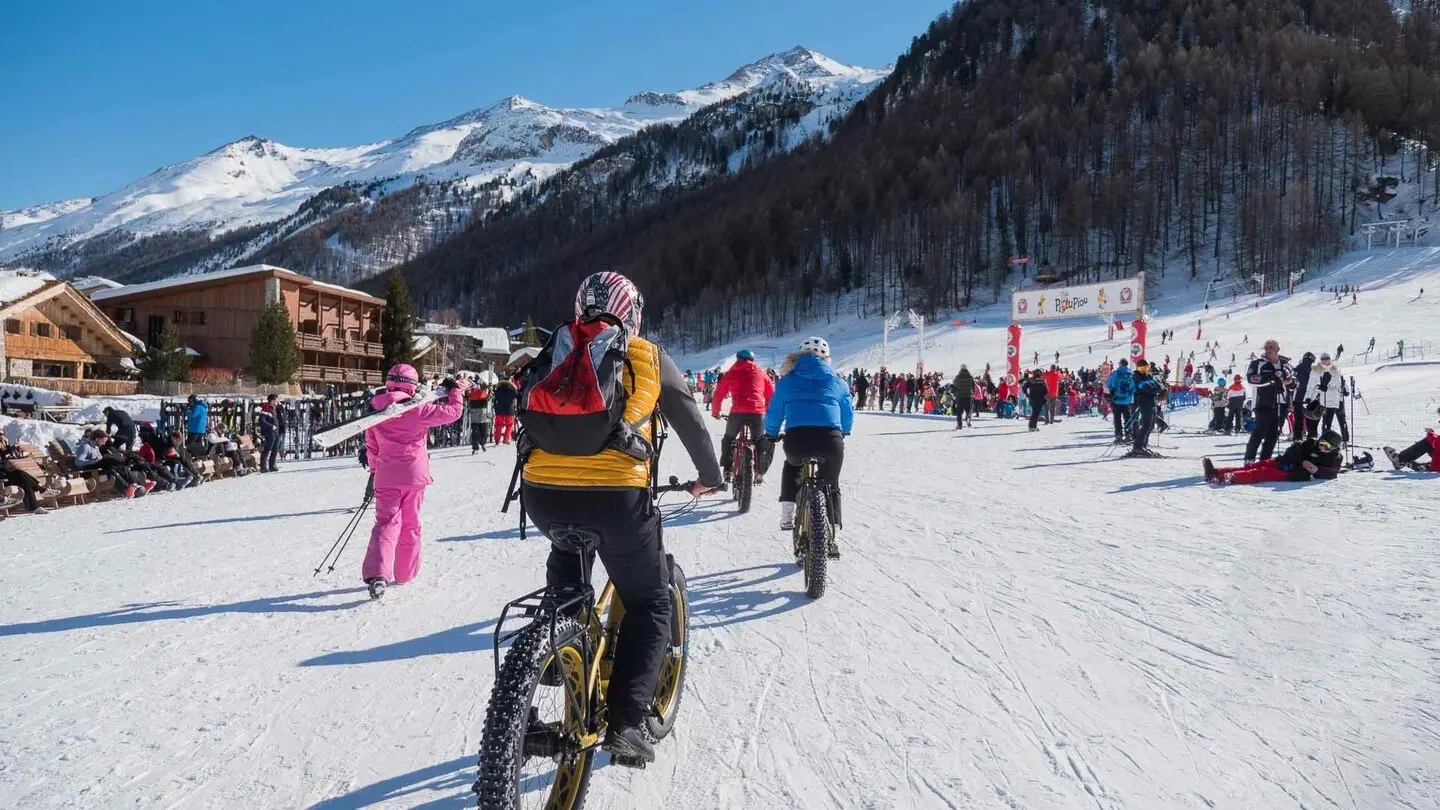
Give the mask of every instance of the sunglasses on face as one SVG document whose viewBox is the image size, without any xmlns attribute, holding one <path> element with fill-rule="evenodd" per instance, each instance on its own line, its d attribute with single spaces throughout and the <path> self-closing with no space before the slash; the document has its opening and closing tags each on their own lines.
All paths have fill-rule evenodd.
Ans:
<svg viewBox="0 0 1440 810">
<path fill-rule="evenodd" d="M 1323 440 L 1319 441 L 1319 447 L 1322 451 L 1327 452 L 1333 451 L 1336 447 L 1333 443 Z"/>
</svg>

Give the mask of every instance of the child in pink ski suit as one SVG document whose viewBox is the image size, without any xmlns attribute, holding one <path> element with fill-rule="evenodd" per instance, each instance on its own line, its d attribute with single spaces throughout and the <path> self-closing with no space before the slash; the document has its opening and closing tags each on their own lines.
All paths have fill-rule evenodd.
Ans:
<svg viewBox="0 0 1440 810">
<path fill-rule="evenodd" d="M 373 476 L 376 520 L 362 568 L 362 577 L 367 584 L 376 579 L 399 584 L 413 580 L 420 570 L 421 532 L 420 512 L 425 489 L 431 482 L 427 441 L 429 428 L 454 422 L 462 415 L 464 391 L 469 387 L 469 380 L 462 378 L 451 387 L 443 401 L 422 406 L 366 430 L 366 447 Z M 377 411 L 414 396 L 419 376 L 411 366 L 400 364 L 387 375 L 386 391 L 373 399 L 372 408 Z"/>
</svg>

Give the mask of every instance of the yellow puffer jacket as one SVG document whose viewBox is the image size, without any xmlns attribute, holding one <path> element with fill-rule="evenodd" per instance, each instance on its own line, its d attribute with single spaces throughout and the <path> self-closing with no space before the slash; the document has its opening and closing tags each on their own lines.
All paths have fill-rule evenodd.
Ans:
<svg viewBox="0 0 1440 810">
<path fill-rule="evenodd" d="M 637 459 L 619 450 L 608 449 L 592 456 L 570 456 L 548 453 L 537 448 L 532 451 L 524 467 L 523 478 L 525 482 L 543 487 L 612 489 L 648 488 L 650 481 L 650 461 Z M 660 351 L 654 343 L 633 336 L 628 342 L 627 351 L 631 370 L 624 419 L 631 428 L 648 442 L 655 441 L 653 416 L 659 404 L 661 389 Z"/>
</svg>

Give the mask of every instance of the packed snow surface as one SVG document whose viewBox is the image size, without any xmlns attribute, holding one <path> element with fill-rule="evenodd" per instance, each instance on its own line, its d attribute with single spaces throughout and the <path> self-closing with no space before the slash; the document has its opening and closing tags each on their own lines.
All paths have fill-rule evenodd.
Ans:
<svg viewBox="0 0 1440 810">
<path fill-rule="evenodd" d="M 1200 482 L 1198 457 L 1238 458 L 1238 440 L 1161 436 L 1166 461 L 1105 459 L 1105 426 L 1081 417 L 1030 435 L 1020 423 L 986 418 L 958 434 L 944 418 L 863 414 L 847 446 L 845 554 L 822 601 L 808 602 L 777 522 L 771 482 L 745 517 L 721 498 L 667 527 L 666 544 L 689 573 L 694 621 L 687 692 L 678 729 L 644 772 L 603 765 L 593 781 L 591 808 L 952 808 L 1435 807 L 1440 795 L 1435 743 L 1440 731 L 1433 511 L 1436 477 L 1354 472 L 1333 483 L 1210 490 Z M 465 807 L 491 678 L 491 630 L 502 603 L 541 583 L 548 543 L 496 511 L 514 459 L 509 447 L 472 458 L 467 450 L 435 452 L 422 577 L 372 605 L 358 582 L 363 532 L 332 576 L 310 574 L 359 501 L 365 474 L 350 459 L 285 465 L 280 472 L 132 502 L 114 502 L 0 523 L 8 563 L 0 620 L 7 665 L 0 680 L 0 805 L 11 807 Z M 666 466 L 680 476 L 689 473 L 676 444 Z"/>
<path fill-rule="evenodd" d="M 1129 460 L 1108 451 L 1109 423 L 1079 416 L 1030 434 L 1022 423 L 981 416 L 962 432 L 946 417 L 861 413 L 846 448 L 844 554 L 821 601 L 808 601 L 777 520 L 775 473 L 746 516 L 721 496 L 667 525 L 665 544 L 687 571 L 691 592 L 690 668 L 678 726 L 649 768 L 634 772 L 599 760 L 588 808 L 1038 809 L 1157 810 L 1168 808 L 1432 808 L 1440 806 L 1440 621 L 1434 517 L 1439 475 L 1349 471 L 1335 481 L 1216 489 L 1202 483 L 1200 458 L 1238 463 L 1244 439 L 1202 435 L 1206 408 L 1180 413 L 1154 443 L 1167 459 Z M 497 511 L 515 460 L 509 446 L 471 457 L 467 449 L 436 451 L 425 509 L 425 558 L 420 578 L 371 604 L 358 578 L 367 522 L 333 575 L 310 575 L 361 499 L 365 473 L 350 459 L 286 463 L 280 473 L 0 522 L 7 564 L 0 599 L 0 807 L 126 807 L 466 808 L 492 675 L 491 631 L 503 603 L 541 584 L 549 543 Z M 1392 250 L 1335 266 L 1365 288 L 1348 309 L 1317 292 L 1234 306 L 1226 331 L 1274 336 L 1296 353 L 1425 333 L 1435 315 L 1417 288 L 1439 283 L 1433 254 Z M 996 325 L 937 328 L 929 365 L 950 371 L 1004 352 Z M 1389 385 L 1395 397 L 1421 398 L 1440 384 L 1440 365 L 1376 361 L 1356 366 L 1361 386 Z M 1068 366 L 1087 356 L 1084 323 L 1026 331 L 1042 354 L 1059 350 Z M 831 334 L 845 366 L 879 355 L 859 321 Z M 1184 331 L 1192 306 L 1175 290 L 1153 327 Z M 667 449 L 663 472 L 689 479 L 693 471 L 676 441 Z"/>
</svg>

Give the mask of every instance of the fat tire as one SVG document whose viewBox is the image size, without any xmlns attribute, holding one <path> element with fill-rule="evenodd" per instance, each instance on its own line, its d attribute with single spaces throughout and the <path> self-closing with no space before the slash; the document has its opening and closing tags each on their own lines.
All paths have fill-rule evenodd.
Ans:
<svg viewBox="0 0 1440 810">
<path fill-rule="evenodd" d="M 518 780 L 525 761 L 522 749 L 529 713 L 544 665 L 554 654 L 550 644 L 551 634 L 548 622 L 537 621 L 522 630 L 506 654 L 492 689 L 481 739 L 478 762 L 479 776 L 472 789 L 478 796 L 477 806 L 483 810 L 518 810 L 520 803 Z M 575 800 L 567 810 L 583 810 L 592 769 L 594 750 L 581 754 L 584 766 Z M 583 631 L 577 621 L 567 616 L 556 619 L 555 638 L 576 637 L 570 644 L 585 644 Z"/>
<path fill-rule="evenodd" d="M 804 506 L 808 511 L 808 535 L 806 539 L 804 567 L 806 594 L 811 600 L 821 598 L 825 592 L 827 569 L 830 525 L 825 493 L 821 488 L 814 485 L 807 487 Z"/>
<path fill-rule="evenodd" d="M 688 588 L 684 572 L 672 557 L 668 560 L 671 580 L 672 610 L 681 610 L 679 628 L 682 636 L 678 643 L 682 653 L 678 661 L 679 673 L 674 696 L 667 715 L 657 717 L 654 711 L 647 714 L 643 730 L 652 743 L 659 743 L 674 729 L 683 696 L 688 666 L 689 620 Z M 670 660 L 670 651 L 676 644 L 676 640 L 672 638 L 666 652 L 666 661 Z M 664 671 L 662 662 L 662 676 Z"/>
<path fill-rule="evenodd" d="M 748 513 L 752 505 L 755 471 L 755 461 L 753 449 L 747 448 L 742 451 L 740 460 L 741 466 L 736 479 L 736 493 L 740 514 Z"/>
</svg>

